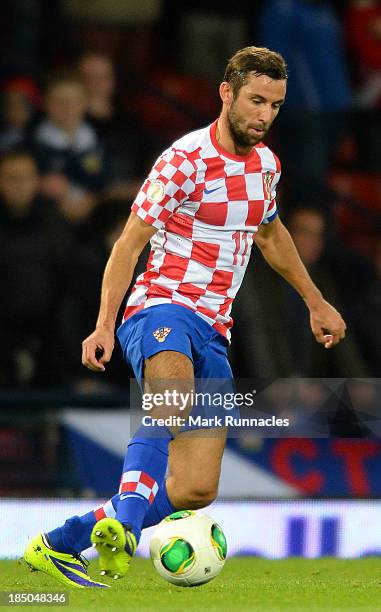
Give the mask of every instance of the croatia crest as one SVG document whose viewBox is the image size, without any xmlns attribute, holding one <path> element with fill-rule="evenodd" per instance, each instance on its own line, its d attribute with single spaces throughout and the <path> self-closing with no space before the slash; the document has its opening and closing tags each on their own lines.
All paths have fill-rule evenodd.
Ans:
<svg viewBox="0 0 381 612">
<path fill-rule="evenodd" d="M 167 327 L 161 327 L 159 328 L 153 332 L 153 335 L 158 342 L 164 342 L 166 339 L 171 330 L 171 328 Z"/>
<path fill-rule="evenodd" d="M 272 184 L 275 174 L 275 172 L 267 171 L 262 175 L 263 179 L 263 184 L 264 194 L 265 200 L 270 200 L 272 199 L 271 190 Z"/>
</svg>

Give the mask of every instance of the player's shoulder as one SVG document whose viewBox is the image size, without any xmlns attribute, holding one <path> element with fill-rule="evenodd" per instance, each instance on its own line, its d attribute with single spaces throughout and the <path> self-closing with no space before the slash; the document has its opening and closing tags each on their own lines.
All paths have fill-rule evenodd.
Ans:
<svg viewBox="0 0 381 612">
<path fill-rule="evenodd" d="M 209 140 L 210 126 L 207 126 L 188 133 L 182 136 L 175 141 L 172 146 L 177 149 L 182 150 L 185 152 L 192 153 L 198 149 L 206 144 Z"/>
<path fill-rule="evenodd" d="M 202 153 L 210 142 L 209 134 L 210 126 L 199 129 L 186 134 L 182 136 L 175 141 L 162 153 L 157 162 L 161 168 L 161 164 L 169 164 L 184 171 L 184 169 L 188 175 L 190 170 L 197 171 L 197 161 L 202 157 Z"/>
<path fill-rule="evenodd" d="M 254 147 L 259 154 L 262 160 L 263 166 L 271 165 L 271 168 L 262 168 L 265 170 L 274 170 L 278 173 L 282 172 L 281 171 L 281 163 L 279 158 L 277 155 L 269 146 L 262 142 L 260 142 Z"/>
<path fill-rule="evenodd" d="M 201 153 L 210 143 L 210 126 L 207 126 L 188 133 L 182 136 L 175 141 L 170 148 L 173 151 L 179 152 L 190 160 L 195 160 L 200 157 Z"/>
</svg>

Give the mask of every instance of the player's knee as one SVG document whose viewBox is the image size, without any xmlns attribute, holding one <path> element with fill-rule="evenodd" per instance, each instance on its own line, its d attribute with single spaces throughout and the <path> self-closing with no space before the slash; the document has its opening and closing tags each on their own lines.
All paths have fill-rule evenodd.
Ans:
<svg viewBox="0 0 381 612">
<path fill-rule="evenodd" d="M 209 505 L 217 498 L 217 489 L 210 486 L 199 486 L 189 486 L 183 489 L 177 489 L 175 497 L 177 499 L 172 500 L 175 506 L 179 508 L 194 509 L 200 509 Z"/>
<path fill-rule="evenodd" d="M 188 508 L 193 509 L 197 509 L 205 507 L 209 505 L 216 499 L 217 495 L 217 491 L 213 489 L 209 488 L 196 488 L 191 489 L 188 493 L 189 502 Z"/>
</svg>

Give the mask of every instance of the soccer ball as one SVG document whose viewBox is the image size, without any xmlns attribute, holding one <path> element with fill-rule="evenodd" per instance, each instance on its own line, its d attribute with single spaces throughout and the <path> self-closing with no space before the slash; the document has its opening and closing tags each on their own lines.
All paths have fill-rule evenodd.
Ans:
<svg viewBox="0 0 381 612">
<path fill-rule="evenodd" d="M 225 562 L 227 550 L 225 535 L 220 527 L 212 518 L 201 513 L 189 510 L 184 510 L 173 513 L 160 522 L 151 538 L 150 547 L 151 560 L 159 574 L 168 581 L 179 586 L 197 586 L 210 581 L 219 574 Z"/>
</svg>

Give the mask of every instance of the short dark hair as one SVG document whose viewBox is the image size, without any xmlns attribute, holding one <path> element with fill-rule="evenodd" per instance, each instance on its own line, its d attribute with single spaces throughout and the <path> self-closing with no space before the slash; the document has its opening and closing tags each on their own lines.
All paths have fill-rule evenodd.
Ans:
<svg viewBox="0 0 381 612">
<path fill-rule="evenodd" d="M 44 91 L 45 96 L 49 96 L 53 90 L 63 85 L 73 85 L 77 86 L 82 89 L 85 94 L 85 87 L 78 73 L 71 71 L 62 71 L 62 72 L 49 75 L 47 79 L 45 84 Z"/>
<path fill-rule="evenodd" d="M 286 63 L 283 57 L 278 53 L 263 47 L 248 46 L 236 52 L 230 59 L 227 64 L 224 76 L 224 81 L 228 82 L 232 87 L 234 98 L 237 95 L 240 89 L 245 83 L 250 73 L 254 73 L 257 76 L 266 75 L 275 80 L 287 80 L 288 76 Z"/>
</svg>

